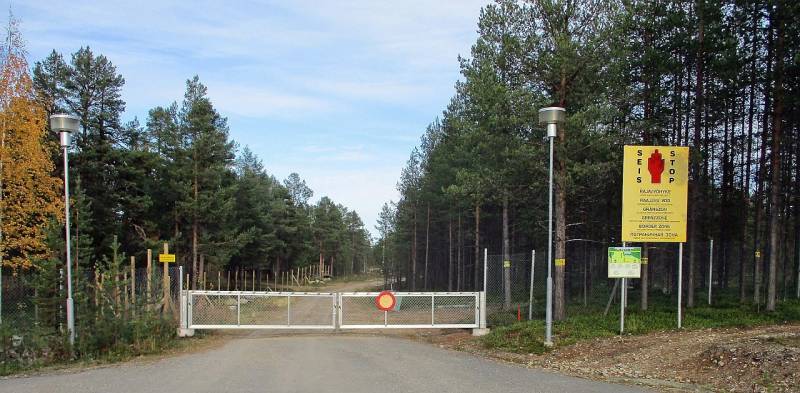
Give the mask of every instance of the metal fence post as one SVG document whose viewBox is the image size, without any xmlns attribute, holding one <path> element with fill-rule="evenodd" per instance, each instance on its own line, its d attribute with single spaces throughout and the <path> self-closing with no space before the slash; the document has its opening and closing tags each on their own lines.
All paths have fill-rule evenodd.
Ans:
<svg viewBox="0 0 800 393">
<path fill-rule="evenodd" d="M 532 250 L 531 259 L 531 274 L 529 292 L 529 301 L 528 320 L 532 320 L 532 309 L 533 293 L 535 265 L 535 250 Z"/>
<path fill-rule="evenodd" d="M 713 272 L 713 239 L 714 238 L 710 239 L 709 256 L 709 260 L 708 283 L 708 305 L 711 305 L 712 299 L 712 286 L 713 280 L 712 282 Z"/>
<path fill-rule="evenodd" d="M 291 293 L 287 294 L 287 326 L 290 326 L 291 324 Z"/>
<path fill-rule="evenodd" d="M 488 248 L 484 248 L 484 262 L 483 287 L 483 291 L 486 292 L 487 290 L 488 259 Z"/>
<path fill-rule="evenodd" d="M 239 293 L 237 293 L 237 326 L 240 326 L 241 324 L 240 316 L 241 304 L 241 298 L 240 300 L 241 294 Z"/>
<path fill-rule="evenodd" d="M 479 320 L 479 325 L 480 329 L 487 329 L 487 320 L 486 299 L 486 291 L 479 293 L 479 311 L 480 315 Z"/>
<path fill-rule="evenodd" d="M 431 324 L 432 326 L 435 325 L 435 319 L 434 315 L 435 307 L 435 294 L 431 294 Z"/>
<path fill-rule="evenodd" d="M 337 293 L 332 296 L 333 300 L 333 313 L 332 318 L 333 318 L 332 322 L 337 330 L 342 326 L 343 322 L 343 302 L 341 293 Z M 336 323 L 337 317 L 338 313 L 338 326 Z"/>
</svg>

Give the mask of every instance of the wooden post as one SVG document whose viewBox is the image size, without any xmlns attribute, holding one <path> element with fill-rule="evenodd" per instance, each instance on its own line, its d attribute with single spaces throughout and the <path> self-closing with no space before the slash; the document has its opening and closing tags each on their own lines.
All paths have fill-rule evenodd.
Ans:
<svg viewBox="0 0 800 393">
<path fill-rule="evenodd" d="M 227 281 L 226 285 L 227 291 L 230 291 L 230 270 L 228 270 L 227 273 Z"/>
<path fill-rule="evenodd" d="M 220 290 L 221 292 L 221 273 L 222 272 L 218 271 L 218 283 L 217 290 Z"/>
<path fill-rule="evenodd" d="M 136 297 L 136 278 L 135 257 L 131 255 L 130 260 L 131 264 L 130 269 L 131 278 L 130 283 L 130 295 L 131 305 L 133 310 L 133 314 L 135 315 Z"/>
<path fill-rule="evenodd" d="M 254 269 L 252 272 L 252 283 L 253 281 L 252 287 L 252 291 L 255 292 L 255 289 L 256 273 Z"/>
<path fill-rule="evenodd" d="M 170 290 L 170 280 L 168 264 L 167 262 L 163 262 L 163 273 L 162 280 L 163 292 L 163 296 L 164 312 L 168 311 L 171 307 Z M 169 254 L 169 245 L 165 241 L 164 246 L 164 254 Z"/>
<path fill-rule="evenodd" d="M 127 311 L 130 303 L 129 301 L 128 280 L 128 273 L 127 271 L 123 273 L 123 283 L 124 287 L 123 296 L 124 309 Z"/>
<path fill-rule="evenodd" d="M 151 286 L 152 280 L 152 250 L 147 248 L 146 272 L 146 285 L 145 302 L 149 310 L 150 307 Z"/>
</svg>

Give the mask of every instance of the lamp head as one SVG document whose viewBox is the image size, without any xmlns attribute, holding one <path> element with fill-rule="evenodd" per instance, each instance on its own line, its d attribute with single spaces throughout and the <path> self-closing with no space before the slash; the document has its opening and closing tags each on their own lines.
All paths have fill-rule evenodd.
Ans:
<svg viewBox="0 0 800 393">
<path fill-rule="evenodd" d="M 52 131 L 59 132 L 61 145 L 63 147 L 68 147 L 70 143 L 70 133 L 78 131 L 80 122 L 78 117 L 66 114 L 55 114 L 50 116 L 50 127 Z"/>
<path fill-rule="evenodd" d="M 547 129 L 548 137 L 556 137 L 558 125 L 565 123 L 566 113 L 565 108 L 559 107 L 547 107 L 541 109 L 538 111 L 539 117 L 539 124 L 547 125 Z"/>
</svg>

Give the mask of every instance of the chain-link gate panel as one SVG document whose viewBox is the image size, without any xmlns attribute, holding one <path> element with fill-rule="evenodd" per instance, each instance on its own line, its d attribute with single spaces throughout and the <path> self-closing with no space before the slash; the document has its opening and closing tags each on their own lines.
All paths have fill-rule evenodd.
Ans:
<svg viewBox="0 0 800 393">
<path fill-rule="evenodd" d="M 256 329 L 335 329 L 336 294 L 332 293 L 259 292 L 199 291 L 188 291 L 188 327 L 194 329 L 224 329 L 228 328 Z"/>
<path fill-rule="evenodd" d="M 389 311 L 380 311 L 375 304 L 375 298 L 380 293 L 374 292 L 363 292 L 359 293 L 340 293 L 339 327 L 347 329 L 382 328 L 477 328 L 479 324 L 479 292 L 459 292 L 455 293 L 445 292 L 438 293 L 428 292 L 394 292 L 396 302 L 393 309 Z"/>
</svg>

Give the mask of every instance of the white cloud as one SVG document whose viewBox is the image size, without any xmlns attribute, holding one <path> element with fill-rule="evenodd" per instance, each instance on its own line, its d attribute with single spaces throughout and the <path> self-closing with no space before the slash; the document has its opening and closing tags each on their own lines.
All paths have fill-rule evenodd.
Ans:
<svg viewBox="0 0 800 393">
<path fill-rule="evenodd" d="M 216 81 L 203 82 L 209 87 L 209 94 L 214 104 L 220 112 L 250 117 L 286 117 L 305 116 L 329 112 L 337 108 L 336 104 L 323 98 L 271 91 L 264 87 L 254 87 L 228 84 Z"/>
</svg>

